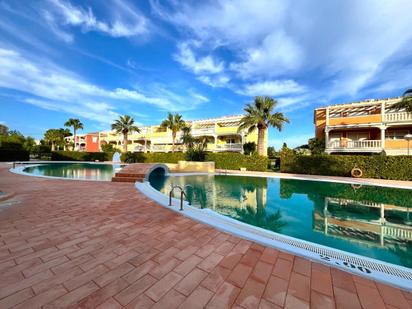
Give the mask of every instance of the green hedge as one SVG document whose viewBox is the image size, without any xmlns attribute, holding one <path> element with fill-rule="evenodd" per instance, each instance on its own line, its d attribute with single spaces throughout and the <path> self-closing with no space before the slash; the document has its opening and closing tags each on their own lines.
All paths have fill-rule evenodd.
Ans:
<svg viewBox="0 0 412 309">
<path fill-rule="evenodd" d="M 13 161 L 27 161 L 30 159 L 28 151 L 21 149 L 4 149 L 0 148 L 0 162 Z"/>
<path fill-rule="evenodd" d="M 133 153 L 130 152 L 121 154 L 121 161 L 128 163 L 177 163 L 178 161 L 185 160 L 185 154 L 181 152 L 169 153 Z"/>
<path fill-rule="evenodd" d="M 54 151 L 51 155 L 51 160 L 54 161 L 94 161 L 98 160 L 99 161 L 111 161 L 113 156 L 113 153 L 96 152 L 87 152 L 67 151 Z"/>
<path fill-rule="evenodd" d="M 394 156 L 372 155 L 368 156 L 362 155 L 322 155 L 308 156 L 290 155 L 281 155 L 281 172 L 318 175 L 341 176 L 351 176 L 351 171 L 355 166 L 359 168 L 363 171 L 363 178 L 391 179 L 396 180 L 412 180 L 412 156 Z"/>
<path fill-rule="evenodd" d="M 248 170 L 257 171 L 266 171 L 268 167 L 268 159 L 265 157 L 260 157 L 256 155 L 249 156 L 238 153 L 207 153 L 204 161 L 214 161 L 216 169 L 229 169 L 238 170 L 243 167 Z M 178 161 L 185 160 L 185 154 L 181 152 L 169 153 L 132 153 L 128 152 L 121 155 L 121 162 L 134 163 L 153 163 L 157 162 L 162 163 L 177 163 Z"/>
<path fill-rule="evenodd" d="M 214 161 L 216 169 L 221 169 L 238 170 L 241 168 L 245 168 L 251 171 L 267 171 L 269 162 L 267 157 L 255 155 L 250 156 L 239 153 L 207 153 L 205 160 L 208 161 Z"/>
</svg>

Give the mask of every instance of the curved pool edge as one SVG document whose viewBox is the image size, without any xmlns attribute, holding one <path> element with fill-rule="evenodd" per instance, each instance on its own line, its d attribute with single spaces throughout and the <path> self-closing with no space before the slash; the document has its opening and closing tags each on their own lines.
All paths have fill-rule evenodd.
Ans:
<svg viewBox="0 0 412 309">
<path fill-rule="evenodd" d="M 270 231 L 244 223 L 235 219 L 219 214 L 209 209 L 201 209 L 190 206 L 188 202 L 184 201 L 184 211 L 179 211 L 180 204 L 180 200 L 172 198 L 172 206 L 168 206 L 169 202 L 168 197 L 154 188 L 147 181 L 142 183 L 135 183 L 136 189 L 149 198 L 166 208 L 179 213 L 196 221 L 204 223 L 217 229 L 254 242 L 290 253 L 310 260 L 316 262 L 340 269 L 362 277 L 381 282 L 407 291 L 412 292 L 412 269 L 367 257 L 302 240 Z"/>
<path fill-rule="evenodd" d="M 73 178 L 54 176 L 37 175 L 23 171 L 27 168 L 30 167 L 40 166 L 43 164 L 47 164 L 70 163 L 76 163 L 99 164 L 112 164 L 110 163 L 101 162 L 69 161 L 45 161 L 43 162 L 37 162 L 32 164 L 24 162 L 24 165 L 20 165 L 13 168 L 13 167 L 8 170 L 10 172 L 18 175 L 34 177 L 40 178 L 60 180 L 81 181 L 87 181 L 106 182 L 110 182 L 110 180 L 96 179 L 89 179 Z"/>
</svg>

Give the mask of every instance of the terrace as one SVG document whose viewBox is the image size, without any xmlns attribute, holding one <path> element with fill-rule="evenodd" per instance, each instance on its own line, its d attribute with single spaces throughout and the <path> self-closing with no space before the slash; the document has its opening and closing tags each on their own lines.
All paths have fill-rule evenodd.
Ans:
<svg viewBox="0 0 412 309">
<path fill-rule="evenodd" d="M 0 169 L 0 187 L 6 192 L 15 192 L 9 200 L 1 201 L 0 222 L 1 255 L 0 260 L 0 308 L 7 308 L 16 306 L 20 308 L 35 307 L 54 308 L 58 307 L 107 308 L 202 308 L 308 308 L 353 308 L 386 307 L 405 308 L 412 307 L 412 294 L 274 249 L 233 236 L 170 211 L 158 205 L 137 191 L 132 184 L 104 182 L 76 181 L 54 180 L 29 177 L 11 174 L 7 170 L 9 165 L 1 164 Z"/>
</svg>

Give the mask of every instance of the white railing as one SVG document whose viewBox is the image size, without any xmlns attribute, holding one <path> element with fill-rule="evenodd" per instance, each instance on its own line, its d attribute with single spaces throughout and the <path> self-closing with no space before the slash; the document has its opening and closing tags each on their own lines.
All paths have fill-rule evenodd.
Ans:
<svg viewBox="0 0 412 309">
<path fill-rule="evenodd" d="M 387 122 L 399 122 L 408 121 L 412 121 L 412 113 L 404 112 L 400 112 L 396 113 L 386 113 L 384 116 L 384 121 Z"/>
<path fill-rule="evenodd" d="M 221 151 L 241 151 L 243 147 L 241 143 L 234 143 L 230 144 L 216 145 L 216 150 Z"/>
<path fill-rule="evenodd" d="M 213 134 L 215 133 L 215 131 L 214 127 L 210 127 L 212 128 L 205 128 L 193 129 L 192 132 L 193 135 L 211 134 Z"/>
<path fill-rule="evenodd" d="M 347 140 L 339 141 L 341 140 L 330 141 L 327 148 L 334 149 L 379 149 L 382 147 L 381 140 Z"/>
<path fill-rule="evenodd" d="M 158 152 L 165 152 L 166 150 L 166 146 L 164 145 L 152 145 L 150 149 L 151 151 Z"/>
</svg>

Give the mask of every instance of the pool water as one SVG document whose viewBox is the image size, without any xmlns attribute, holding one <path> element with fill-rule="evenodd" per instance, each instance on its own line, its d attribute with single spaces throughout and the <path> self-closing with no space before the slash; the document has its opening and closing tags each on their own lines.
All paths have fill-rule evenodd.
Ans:
<svg viewBox="0 0 412 309">
<path fill-rule="evenodd" d="M 412 268 L 412 190 L 371 186 L 365 186 L 326 182 L 257 177 L 213 175 L 192 175 L 188 176 L 151 176 L 149 180 L 152 186 L 167 195 L 172 185 L 192 185 L 194 189 L 188 188 L 188 196 L 196 207 L 209 208 L 219 213 L 246 223 L 289 236 L 387 262 Z"/>
<path fill-rule="evenodd" d="M 24 172 L 36 175 L 37 176 L 42 176 L 61 177 L 74 179 L 91 180 L 101 180 L 110 181 L 118 169 L 125 165 L 115 164 L 91 163 L 86 163 L 57 163 L 43 164 L 35 166 L 25 167 Z"/>
</svg>

